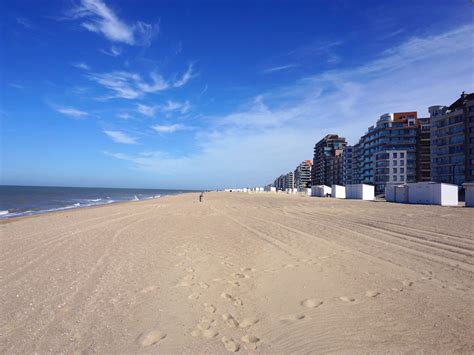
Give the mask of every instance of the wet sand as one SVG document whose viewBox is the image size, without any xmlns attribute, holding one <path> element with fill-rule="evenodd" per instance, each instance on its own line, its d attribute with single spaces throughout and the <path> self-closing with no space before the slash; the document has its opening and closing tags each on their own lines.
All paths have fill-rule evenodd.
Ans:
<svg viewBox="0 0 474 355">
<path fill-rule="evenodd" d="M 445 353 L 474 351 L 474 281 L 474 209 L 314 198 L 279 194 L 222 193 L 206 193 L 203 204 L 198 202 L 198 194 L 186 194 L 172 197 L 54 213 L 9 221 L 0 225 L 0 352 L 5 353 L 48 352 L 138 352 L 189 353 L 262 352 L 266 353 L 409 352 Z"/>
</svg>

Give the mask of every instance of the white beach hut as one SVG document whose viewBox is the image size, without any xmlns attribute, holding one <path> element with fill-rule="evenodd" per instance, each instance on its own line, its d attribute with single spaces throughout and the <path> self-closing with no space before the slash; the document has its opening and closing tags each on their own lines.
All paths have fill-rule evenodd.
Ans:
<svg viewBox="0 0 474 355">
<path fill-rule="evenodd" d="M 324 197 L 328 194 L 331 194 L 331 187 L 324 185 L 316 185 L 311 187 L 311 196 L 316 197 Z"/>
<path fill-rule="evenodd" d="M 346 199 L 346 191 L 345 186 L 337 185 L 332 185 L 331 196 L 334 198 Z"/>
<path fill-rule="evenodd" d="M 346 198 L 349 199 L 373 200 L 374 200 L 375 197 L 374 192 L 374 187 L 373 185 L 361 184 L 354 184 L 350 185 L 346 185 Z"/>
<path fill-rule="evenodd" d="M 468 207 L 474 207 L 474 182 L 470 182 L 468 183 L 464 183 L 463 186 L 465 190 L 465 206 Z"/>
<path fill-rule="evenodd" d="M 426 204 L 448 206 L 458 206 L 458 186 L 444 183 L 426 182 L 420 182 L 416 183 L 408 183 L 408 203 L 415 204 Z"/>
</svg>

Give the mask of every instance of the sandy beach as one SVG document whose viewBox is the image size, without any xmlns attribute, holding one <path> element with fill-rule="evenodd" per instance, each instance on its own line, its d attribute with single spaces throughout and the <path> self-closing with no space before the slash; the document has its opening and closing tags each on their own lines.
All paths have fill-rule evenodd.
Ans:
<svg viewBox="0 0 474 355">
<path fill-rule="evenodd" d="M 0 353 L 59 352 L 101 352 L 224 353 L 228 351 L 273 353 L 398 352 L 454 353 L 474 351 L 474 297 L 473 293 L 474 209 L 313 198 L 281 194 L 244 194 L 206 193 L 203 204 L 198 202 L 198 194 L 186 194 L 161 199 L 66 211 L 4 222 L 0 226 L 0 315 Z"/>
</svg>

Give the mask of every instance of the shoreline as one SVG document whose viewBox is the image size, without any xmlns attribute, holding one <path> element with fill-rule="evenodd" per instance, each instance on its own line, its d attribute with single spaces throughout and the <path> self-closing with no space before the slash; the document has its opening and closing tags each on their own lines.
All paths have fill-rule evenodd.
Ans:
<svg viewBox="0 0 474 355">
<path fill-rule="evenodd" d="M 139 200 L 116 201 L 109 203 L 100 204 L 84 206 L 80 206 L 60 209 L 48 211 L 40 212 L 28 215 L 24 215 L 8 217 L 0 218 L 0 225 L 9 223 L 29 218 L 59 213 L 66 213 L 74 211 L 88 209 L 104 207 L 110 206 L 114 206 L 120 204 L 134 203 L 160 200 L 164 198 L 174 197 L 180 195 L 198 193 L 196 192 L 184 192 L 182 193 L 172 194 L 168 195 L 164 195 L 157 198 L 151 198 Z"/>
</svg>

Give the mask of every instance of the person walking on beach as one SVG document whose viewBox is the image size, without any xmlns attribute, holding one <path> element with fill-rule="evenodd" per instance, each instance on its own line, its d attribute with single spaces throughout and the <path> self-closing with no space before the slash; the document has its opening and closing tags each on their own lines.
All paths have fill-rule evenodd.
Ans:
<svg viewBox="0 0 474 355">
<path fill-rule="evenodd" d="M 204 192 L 202 192 L 199 197 L 199 202 L 203 202 L 202 201 L 204 195 Z"/>
</svg>

